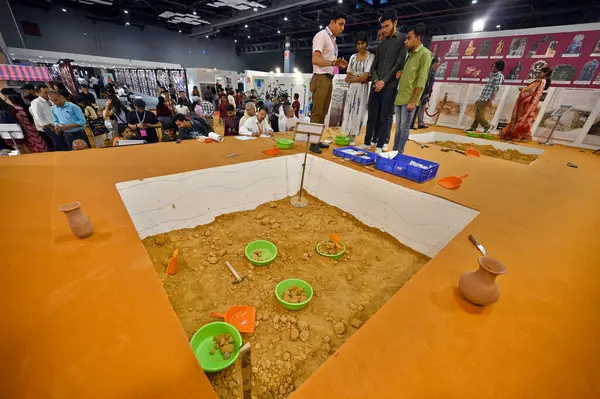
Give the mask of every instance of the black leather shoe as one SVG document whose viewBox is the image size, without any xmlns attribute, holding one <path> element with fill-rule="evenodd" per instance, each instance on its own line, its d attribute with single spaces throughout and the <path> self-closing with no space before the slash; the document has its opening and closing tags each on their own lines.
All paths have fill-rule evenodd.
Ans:
<svg viewBox="0 0 600 399">
<path fill-rule="evenodd" d="M 311 152 L 318 154 L 321 154 L 322 152 L 318 145 L 314 143 L 312 143 L 309 148 Z"/>
<path fill-rule="evenodd" d="M 318 145 L 318 147 L 323 148 L 329 148 L 329 144 L 323 143 L 324 142 L 319 142 Z"/>
</svg>

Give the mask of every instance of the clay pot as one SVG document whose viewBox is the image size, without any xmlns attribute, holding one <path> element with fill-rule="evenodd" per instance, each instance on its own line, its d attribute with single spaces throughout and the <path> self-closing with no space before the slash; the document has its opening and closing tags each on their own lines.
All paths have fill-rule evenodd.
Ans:
<svg viewBox="0 0 600 399">
<path fill-rule="evenodd" d="M 495 259 L 486 256 L 478 257 L 479 269 L 475 271 L 464 273 L 459 280 L 459 289 L 462 295 L 469 301 L 477 305 L 483 306 L 491 304 L 497 301 L 500 295 L 500 290 L 495 278 L 500 275 L 506 274 L 506 268 L 502 263 Z"/>
<path fill-rule="evenodd" d="M 93 228 L 91 223 L 87 217 L 82 211 L 80 207 L 81 206 L 80 202 L 72 202 L 61 205 L 58 209 L 63 212 L 67 218 L 69 226 L 73 234 L 80 238 L 85 238 L 91 235 L 93 231 Z"/>
</svg>

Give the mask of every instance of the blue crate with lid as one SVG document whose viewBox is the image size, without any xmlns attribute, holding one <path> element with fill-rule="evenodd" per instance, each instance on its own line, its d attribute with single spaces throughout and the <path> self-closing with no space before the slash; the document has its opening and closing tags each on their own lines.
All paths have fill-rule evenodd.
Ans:
<svg viewBox="0 0 600 399">
<path fill-rule="evenodd" d="M 333 149 L 333 155 L 346 159 L 348 159 L 354 162 L 364 165 L 371 165 L 375 163 L 377 158 L 377 154 L 367 151 L 361 149 L 356 147 L 348 146 L 350 147 L 346 147 L 338 148 Z"/>
<path fill-rule="evenodd" d="M 434 162 L 402 154 L 398 154 L 388 159 L 385 154 L 377 157 L 375 168 L 419 183 L 423 183 L 432 179 L 436 176 L 439 168 L 439 164 Z"/>
</svg>

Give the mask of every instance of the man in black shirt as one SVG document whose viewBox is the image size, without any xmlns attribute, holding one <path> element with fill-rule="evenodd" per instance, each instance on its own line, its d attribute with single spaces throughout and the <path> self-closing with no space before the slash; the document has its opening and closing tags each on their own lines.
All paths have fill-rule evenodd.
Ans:
<svg viewBox="0 0 600 399">
<path fill-rule="evenodd" d="M 94 95 L 90 92 L 89 93 L 89 88 L 87 84 L 82 84 L 81 87 L 81 93 L 79 93 L 77 102 L 79 103 L 83 103 L 88 102 L 92 104 L 96 103 L 96 99 Z"/>
<path fill-rule="evenodd" d="M 154 143 L 159 142 L 156 128 L 161 128 L 162 125 L 155 114 L 145 109 L 146 105 L 142 99 L 137 99 L 134 101 L 135 109 L 127 115 L 127 122 L 129 127 L 136 136 L 140 137 L 140 139 L 145 140 L 149 143 Z"/>
<path fill-rule="evenodd" d="M 379 45 L 371 69 L 371 79 L 373 83 L 369 99 L 368 110 L 368 117 L 364 148 L 376 142 L 377 147 L 387 149 L 386 138 L 389 142 L 389 137 L 391 126 L 389 122 L 394 110 L 394 102 L 397 90 L 399 75 L 403 68 L 407 52 L 404 44 L 405 35 L 397 31 L 397 12 L 393 9 L 388 9 L 381 16 L 380 21 L 385 39 Z"/>
</svg>

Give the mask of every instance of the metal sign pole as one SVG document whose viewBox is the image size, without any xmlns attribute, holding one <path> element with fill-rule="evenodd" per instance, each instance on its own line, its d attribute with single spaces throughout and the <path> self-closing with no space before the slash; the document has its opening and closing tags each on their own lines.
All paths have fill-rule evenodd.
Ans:
<svg viewBox="0 0 600 399">
<path fill-rule="evenodd" d="M 308 199 L 302 197 L 303 191 L 303 184 L 305 175 L 305 171 L 310 140 L 310 133 L 308 133 L 307 136 L 304 159 L 302 166 L 302 170 L 301 181 L 299 192 L 297 196 L 292 197 L 291 201 L 290 201 L 292 205 L 299 208 L 308 206 Z"/>
<path fill-rule="evenodd" d="M 308 204 L 308 199 L 303 196 L 303 187 L 307 162 L 308 151 L 311 139 L 311 135 L 321 137 L 326 127 L 322 124 L 302 122 L 297 122 L 295 129 L 296 139 L 299 133 L 301 136 L 302 134 L 306 135 L 306 144 L 302 167 L 301 181 L 298 195 L 292 197 L 290 201 L 292 205 L 299 208 L 306 207 Z"/>
<path fill-rule="evenodd" d="M 550 134 L 547 139 L 544 143 L 540 143 L 543 145 L 550 146 L 554 145 L 550 141 L 559 123 L 562 116 L 563 116 L 574 107 L 572 106 L 566 105 L 562 105 L 564 106 L 561 106 L 550 115 L 552 116 L 556 116 L 557 118 L 556 122 L 553 127 Z"/>
</svg>

